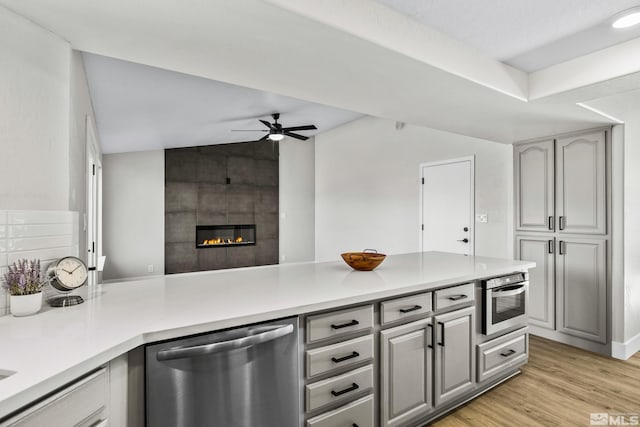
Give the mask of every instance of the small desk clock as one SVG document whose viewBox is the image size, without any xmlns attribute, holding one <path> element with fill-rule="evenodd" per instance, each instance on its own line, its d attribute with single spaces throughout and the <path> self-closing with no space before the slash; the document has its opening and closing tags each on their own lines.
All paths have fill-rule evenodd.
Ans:
<svg viewBox="0 0 640 427">
<path fill-rule="evenodd" d="M 47 278 L 52 287 L 61 292 L 65 293 L 70 292 L 82 286 L 87 282 L 88 274 L 88 270 L 86 264 L 79 258 L 72 256 L 68 256 L 59 259 L 51 263 L 47 270 Z M 83 297 L 76 295 L 64 295 L 51 298 L 47 302 L 54 307 L 61 307 L 75 305 L 84 302 Z"/>
</svg>

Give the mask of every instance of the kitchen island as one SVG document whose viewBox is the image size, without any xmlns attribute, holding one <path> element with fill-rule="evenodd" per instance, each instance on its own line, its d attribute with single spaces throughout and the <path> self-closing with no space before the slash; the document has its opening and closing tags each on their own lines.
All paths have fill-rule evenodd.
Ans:
<svg viewBox="0 0 640 427">
<path fill-rule="evenodd" d="M 428 291 L 532 268 L 535 263 L 484 257 L 475 257 L 435 252 L 390 255 L 378 268 L 371 272 L 354 271 L 341 261 L 330 262 L 289 264 L 154 277 L 149 279 L 115 283 L 99 286 L 92 292 L 95 297 L 81 305 L 59 309 L 51 309 L 31 317 L 19 318 L 8 316 L 0 318 L 0 374 L 12 374 L 0 380 L 0 419 L 81 376 L 143 344 L 279 318 L 301 315 L 418 292 Z"/>
</svg>

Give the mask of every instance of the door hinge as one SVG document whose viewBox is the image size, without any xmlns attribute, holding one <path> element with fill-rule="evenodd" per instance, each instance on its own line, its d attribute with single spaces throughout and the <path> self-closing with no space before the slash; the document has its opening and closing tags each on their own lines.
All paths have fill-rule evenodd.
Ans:
<svg viewBox="0 0 640 427">
<path fill-rule="evenodd" d="M 95 175 L 95 164 L 92 164 L 92 175 L 96 176 Z"/>
<path fill-rule="evenodd" d="M 423 184 L 424 186 L 425 181 L 423 176 L 421 179 L 422 186 Z"/>
<path fill-rule="evenodd" d="M 92 242 L 92 253 L 95 253 L 95 242 Z"/>
<path fill-rule="evenodd" d="M 421 224 L 421 230 L 424 230 L 424 224 Z"/>
</svg>

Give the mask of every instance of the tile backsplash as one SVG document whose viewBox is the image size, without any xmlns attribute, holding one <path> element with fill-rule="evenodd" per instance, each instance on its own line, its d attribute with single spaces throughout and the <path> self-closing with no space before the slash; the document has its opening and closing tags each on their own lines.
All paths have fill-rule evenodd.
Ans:
<svg viewBox="0 0 640 427">
<path fill-rule="evenodd" d="M 78 256 L 79 248 L 79 220 L 77 212 L 65 211 L 6 211 L 0 211 L 0 277 L 4 276 L 8 265 L 21 258 L 34 259 L 40 259 L 44 271 L 53 260 L 69 255 Z M 0 316 L 8 314 L 9 299 L 6 292 L 3 288 L 0 292 Z"/>
</svg>

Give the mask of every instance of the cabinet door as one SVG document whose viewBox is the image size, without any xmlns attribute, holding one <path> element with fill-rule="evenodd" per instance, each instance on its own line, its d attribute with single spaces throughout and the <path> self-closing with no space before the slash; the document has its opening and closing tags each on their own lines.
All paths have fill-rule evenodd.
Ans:
<svg viewBox="0 0 640 427">
<path fill-rule="evenodd" d="M 381 377 L 380 387 L 382 396 L 381 402 L 381 426 L 387 426 L 405 425 L 407 421 L 428 413 L 432 408 L 432 354 L 433 353 L 432 319 L 424 319 L 381 332 L 381 348 L 380 355 Z"/>
<path fill-rule="evenodd" d="M 434 379 L 435 387 L 435 406 L 437 407 L 458 397 L 471 390 L 474 386 L 475 379 L 474 322 L 475 306 L 436 316 L 434 325 L 436 342 L 434 345 L 435 355 Z"/>
<path fill-rule="evenodd" d="M 552 139 L 543 141 L 518 145 L 514 146 L 516 205 L 516 229 L 522 231 L 553 231 L 554 227 L 554 141 Z"/>
<path fill-rule="evenodd" d="M 540 326 L 551 329 L 555 329 L 555 272 L 554 259 L 556 250 L 553 235 L 541 236 L 521 236 L 516 236 L 516 258 L 520 260 L 532 261 L 536 262 L 536 267 L 529 270 L 529 304 L 528 311 L 530 324 Z"/>
<path fill-rule="evenodd" d="M 558 218 L 558 231 L 566 233 L 606 234 L 606 197 L 605 158 L 605 131 L 596 132 L 557 140 L 556 147 L 557 177 L 557 195 L 556 206 Z"/>
<path fill-rule="evenodd" d="M 606 337 L 606 239 L 560 238 L 558 242 L 557 269 L 557 306 L 558 330 L 565 333 L 605 344 Z"/>
</svg>

